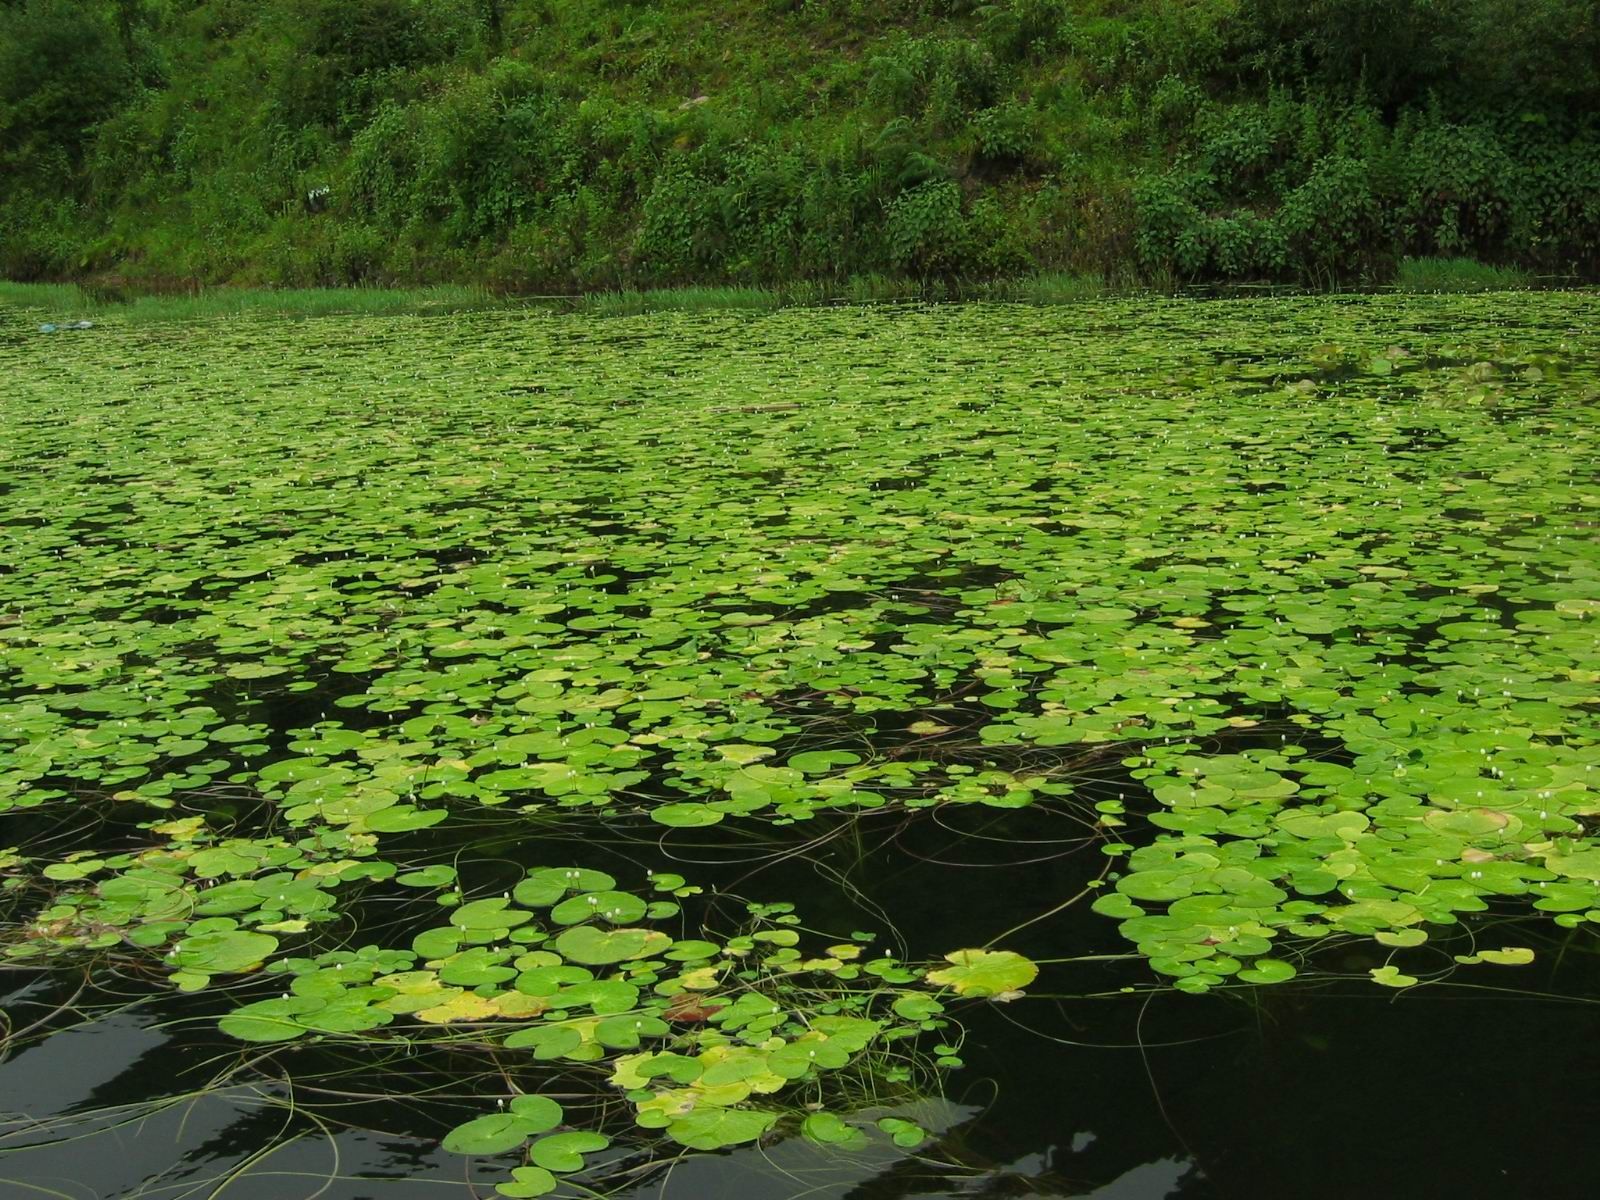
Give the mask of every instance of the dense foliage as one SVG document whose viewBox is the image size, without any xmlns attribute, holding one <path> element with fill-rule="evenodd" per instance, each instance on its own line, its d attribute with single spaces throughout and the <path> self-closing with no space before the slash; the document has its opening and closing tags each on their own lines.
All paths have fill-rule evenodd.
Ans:
<svg viewBox="0 0 1600 1200">
<path fill-rule="evenodd" d="M 1600 274 L 1600 19 L 1588 0 L 695 0 L 259 0 L 6 0 L 0 7 L 0 272 L 14 277 L 125 275 L 150 282 L 208 280 L 295 284 L 449 279 L 546 290 L 692 282 L 757 283 L 865 275 L 966 278 L 1053 269 L 1177 279 L 1386 280 L 1405 255 L 1463 255 L 1555 274 Z"/>
</svg>

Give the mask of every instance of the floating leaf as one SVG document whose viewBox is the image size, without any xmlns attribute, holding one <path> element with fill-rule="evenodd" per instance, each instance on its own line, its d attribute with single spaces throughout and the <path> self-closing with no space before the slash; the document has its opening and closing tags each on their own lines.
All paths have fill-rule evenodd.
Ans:
<svg viewBox="0 0 1600 1200">
<path fill-rule="evenodd" d="M 860 1149 L 866 1145 L 865 1134 L 836 1115 L 828 1112 L 821 1112 L 808 1115 L 802 1124 L 802 1133 L 809 1139 L 822 1145 L 837 1146 L 847 1149 Z"/>
<path fill-rule="evenodd" d="M 1375 982 L 1391 987 L 1400 988 L 1412 986 L 1419 982 L 1416 978 L 1402 973 L 1394 965 L 1371 969 L 1370 974 Z"/>
<path fill-rule="evenodd" d="M 1505 947 L 1498 950 L 1479 950 L 1476 956 L 1487 962 L 1502 965 L 1525 965 L 1534 961 L 1535 955 L 1533 950 L 1520 947 Z"/>
<path fill-rule="evenodd" d="M 586 1043 L 581 1029 L 570 1025 L 538 1025 L 515 1032 L 505 1040 L 504 1045 L 509 1049 L 530 1051 L 534 1059 L 549 1060 L 570 1056 Z"/>
<path fill-rule="evenodd" d="M 308 1032 L 307 1027 L 296 1019 L 296 1014 L 315 1006 L 300 998 L 286 998 L 260 1001 L 246 1005 L 223 1017 L 218 1024 L 224 1033 L 244 1041 L 268 1043 L 293 1040 Z"/>
<path fill-rule="evenodd" d="M 516 903 L 533 907 L 549 907 L 571 892 L 603 892 L 615 888 L 616 880 L 606 873 L 589 869 L 588 868 L 543 868 L 530 872 L 512 893 Z"/>
<path fill-rule="evenodd" d="M 1290 964 L 1279 960 L 1262 958 L 1256 960 L 1247 968 L 1240 970 L 1236 977 L 1243 982 L 1261 984 L 1272 984 L 1284 982 L 1294 977 L 1298 971 Z"/>
<path fill-rule="evenodd" d="M 173 964 L 190 971 L 211 974 L 240 973 L 255 969 L 278 948 L 278 939 L 268 934 L 238 930 L 203 934 L 183 939 L 177 943 L 170 957 Z"/>
<path fill-rule="evenodd" d="M 450 915 L 451 924 L 462 930 L 485 930 L 510 929 L 531 919 L 531 913 L 508 908 L 508 900 L 504 898 L 490 898 L 469 903 L 456 908 Z"/>
<path fill-rule="evenodd" d="M 482 1021 L 499 1017 L 500 1011 L 493 1001 L 470 993 L 461 993 L 436 1006 L 423 1009 L 415 1013 L 418 1019 L 429 1024 L 445 1024 L 458 1021 Z"/>
<path fill-rule="evenodd" d="M 928 972 L 925 977 L 930 983 L 951 988 L 961 996 L 990 997 L 1022 990 L 1038 976 L 1037 966 L 1022 955 L 1008 951 L 962 950 L 945 955 L 952 967 Z"/>
<path fill-rule="evenodd" d="M 519 1148 L 536 1132 L 525 1119 L 513 1112 L 505 1112 L 478 1117 L 455 1127 L 443 1138 L 442 1145 L 445 1150 L 455 1153 L 471 1155 L 495 1155 Z"/>
<path fill-rule="evenodd" d="M 927 1140 L 927 1133 L 922 1127 L 913 1122 L 898 1118 L 889 1117 L 880 1119 L 877 1123 L 879 1128 L 890 1135 L 896 1145 L 908 1149 L 915 1148 Z"/>
<path fill-rule="evenodd" d="M 570 898 L 556 905 L 551 911 L 551 920 L 560 925 L 569 925 L 592 919 L 618 925 L 640 920 L 645 914 L 647 906 L 645 901 L 628 893 L 613 891 L 587 893 Z"/>
<path fill-rule="evenodd" d="M 673 1140 L 691 1149 L 707 1151 L 755 1141 L 776 1123 L 779 1114 L 752 1110 L 704 1107 L 693 1110 L 669 1122 L 665 1131 Z"/>
<path fill-rule="evenodd" d="M 496 1184 L 496 1193 L 514 1200 L 525 1200 L 543 1196 L 554 1190 L 558 1185 L 556 1178 L 548 1171 L 541 1167 L 524 1166 L 513 1168 L 512 1181 Z"/>
<path fill-rule="evenodd" d="M 535 1143 L 528 1153 L 533 1164 L 553 1172 L 570 1172 L 581 1170 L 584 1165 L 583 1155 L 603 1150 L 609 1146 L 610 1140 L 604 1135 L 587 1131 L 576 1131 L 545 1136 Z"/>
<path fill-rule="evenodd" d="M 725 812 L 702 803 L 674 803 L 655 807 L 650 810 L 650 818 L 659 824 L 681 828 L 698 828 L 716 824 L 724 820 Z"/>
<path fill-rule="evenodd" d="M 542 1133 L 557 1126 L 563 1120 L 563 1111 L 560 1105 L 547 1097 L 534 1094 L 523 1094 L 513 1098 L 509 1106 L 510 1112 L 522 1120 L 533 1133 Z"/>
<path fill-rule="evenodd" d="M 593 926 L 581 925 L 567 929 L 555 941 L 555 949 L 569 961 L 589 965 L 603 965 L 641 958 L 664 951 L 672 942 L 668 936 L 659 932 L 636 928 L 601 930 Z"/>
</svg>

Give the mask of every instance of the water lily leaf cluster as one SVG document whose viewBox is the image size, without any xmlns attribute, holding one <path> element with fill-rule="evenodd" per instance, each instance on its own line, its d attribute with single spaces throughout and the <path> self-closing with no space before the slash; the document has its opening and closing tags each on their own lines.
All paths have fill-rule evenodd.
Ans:
<svg viewBox="0 0 1600 1200">
<path fill-rule="evenodd" d="M 332 951 L 310 957 L 280 956 L 265 969 L 288 984 L 282 994 L 244 1003 L 222 1018 L 221 1030 L 247 1043 L 279 1043 L 315 1036 L 377 1036 L 406 1029 L 412 1038 L 469 1029 L 502 1047 L 501 1063 L 588 1065 L 632 1104 L 636 1124 L 690 1150 L 710 1150 L 755 1140 L 785 1118 L 788 1109 L 773 1097 L 874 1058 L 873 1070 L 894 1058 L 892 1043 L 945 1027 L 943 1004 L 917 987 L 919 973 L 890 956 L 868 956 L 864 945 L 846 941 L 807 955 L 788 905 L 753 906 L 763 916 L 749 932 L 716 943 L 700 938 L 676 939 L 658 928 L 614 926 L 619 910 L 644 913 L 644 898 L 617 890 L 615 878 L 593 869 L 549 867 L 530 871 L 510 895 L 470 901 L 448 910 L 448 923 L 419 932 L 408 949 Z M 562 1124 L 562 1109 L 548 1098 L 524 1093 L 503 1110 L 467 1120 L 445 1137 L 444 1147 L 465 1154 L 501 1155 Z M 961 952 L 950 972 L 926 974 L 926 984 L 949 985 L 959 997 L 1010 993 L 1036 977 L 1034 964 L 1012 952 Z M 531 1142 L 530 1166 L 553 1175 L 583 1168 L 581 1154 L 604 1149 L 609 1141 L 591 1131 L 572 1131 Z M 178 954 L 216 955 L 233 965 L 272 948 L 238 941 L 265 935 L 241 933 L 179 942 Z M 830 1125 L 825 1139 L 813 1123 L 806 1136 L 843 1144 L 861 1140 Z M 522 1195 L 546 1177 L 518 1174 L 503 1194 Z M 581 924 L 561 913 L 578 901 Z"/>
<path fill-rule="evenodd" d="M 221 321 L 184 329 L 103 322 L 93 344 L 3 340 L 0 597 L 1 953 L 12 964 L 115 970 L 131 962 L 191 992 L 282 982 L 225 1017 L 230 1034 L 269 1046 L 315 1038 L 484 1035 L 535 1065 L 588 1070 L 654 1135 L 697 1149 L 762 1138 L 794 1117 L 783 1098 L 940 1026 L 954 1001 L 992 1002 L 1035 987 L 1034 965 L 1006 945 L 920 946 L 903 962 L 853 942 L 813 947 L 776 912 L 732 938 L 698 926 L 697 890 L 662 856 L 653 884 L 633 887 L 588 864 L 540 870 L 490 891 L 465 847 L 479 827 L 582 839 L 604 828 L 668 846 L 746 830 L 774 840 L 889 815 L 1068 811 L 1104 853 L 1094 904 L 1163 981 L 1188 990 L 1292 980 L 1323 945 L 1356 940 L 1393 959 L 1369 972 L 1377 986 L 1412 986 L 1440 959 L 1459 972 L 1513 972 L 1539 952 L 1522 933 L 1434 949 L 1487 914 L 1591 935 L 1600 921 L 1600 365 L 1587 338 L 1592 296 L 1313 298 L 1208 303 L 1142 298 L 1073 308 L 925 307 L 595 320 L 501 311 L 444 320 Z M 536 1195 L 586 1153 L 523 1106 L 478 1129 L 534 1147 L 506 1195 Z M 814 1116 L 805 1136 L 843 1146 L 871 1131 Z M 406 912 L 404 936 L 368 935 L 373 911 Z"/>
</svg>

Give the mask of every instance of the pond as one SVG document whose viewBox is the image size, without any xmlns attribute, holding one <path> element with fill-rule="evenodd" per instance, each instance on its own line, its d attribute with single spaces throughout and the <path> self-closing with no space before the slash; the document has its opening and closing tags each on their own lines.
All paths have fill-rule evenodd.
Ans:
<svg viewBox="0 0 1600 1200">
<path fill-rule="evenodd" d="M 37 334 L 37 314 L 1 310 L 0 923 L 0 1183 L 15 1197 L 438 1200 L 499 1196 L 678 1198 L 1572 1196 L 1588 1194 L 1600 887 L 1600 350 L 1593 293 L 845 308 L 597 319 L 513 310 L 431 317 L 222 320 Z"/>
</svg>

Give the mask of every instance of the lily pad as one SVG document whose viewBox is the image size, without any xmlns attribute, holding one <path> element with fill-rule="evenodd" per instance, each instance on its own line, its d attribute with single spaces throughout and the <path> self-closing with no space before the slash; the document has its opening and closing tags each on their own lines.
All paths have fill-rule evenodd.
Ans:
<svg viewBox="0 0 1600 1200">
<path fill-rule="evenodd" d="M 959 996 L 991 997 L 1019 991 L 1035 980 L 1038 973 L 1036 965 L 1022 955 L 1010 951 L 960 950 L 944 956 L 953 966 L 925 973 L 929 983 L 952 988 Z"/>
<path fill-rule="evenodd" d="M 555 941 L 555 949 L 568 961 L 588 965 L 604 965 L 642 958 L 663 952 L 672 944 L 667 934 L 640 928 L 627 928 L 604 930 L 586 924 L 566 929 Z"/>
<path fill-rule="evenodd" d="M 667 1134 L 675 1141 L 691 1149 L 709 1151 L 756 1141 L 776 1123 L 779 1114 L 754 1110 L 701 1107 L 671 1121 L 666 1127 Z"/>
<path fill-rule="evenodd" d="M 531 1147 L 529 1155 L 533 1164 L 553 1172 L 571 1172 L 581 1170 L 584 1165 L 583 1155 L 607 1149 L 611 1140 L 605 1135 L 588 1131 L 573 1131 L 543 1137 Z"/>
<path fill-rule="evenodd" d="M 256 969 L 278 949 L 278 939 L 271 935 L 241 930 L 233 930 L 189 937 L 178 942 L 170 956 L 174 965 L 190 971 L 208 974 L 241 973 Z"/>
</svg>

